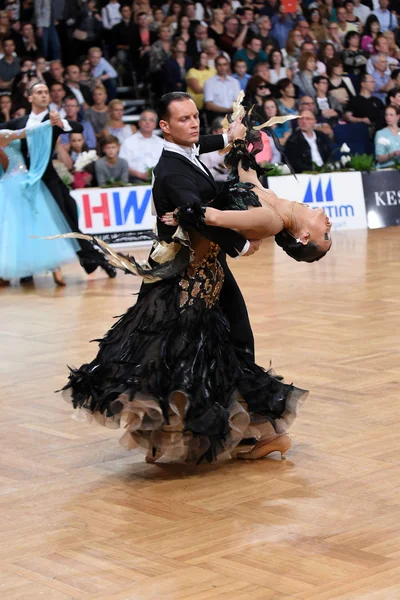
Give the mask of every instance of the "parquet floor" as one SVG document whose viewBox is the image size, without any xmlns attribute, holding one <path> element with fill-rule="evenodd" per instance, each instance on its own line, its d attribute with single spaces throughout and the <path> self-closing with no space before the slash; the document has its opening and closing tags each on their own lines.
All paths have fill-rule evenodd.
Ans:
<svg viewBox="0 0 400 600">
<path fill-rule="evenodd" d="M 335 233 L 333 249 L 327 258 L 313 266 L 294 263 L 268 241 L 256 257 L 233 262 L 233 268 L 247 300 L 256 338 L 258 362 L 267 367 L 271 358 L 276 371 L 312 392 L 292 430 L 294 444 L 285 462 L 274 456 L 260 461 L 232 461 L 210 466 L 146 465 L 141 455 L 126 452 L 117 443 L 121 433 L 71 420 L 71 410 L 53 391 L 65 383 L 66 364 L 77 365 L 93 356 L 96 348 L 87 341 L 100 336 L 133 301 L 140 282 L 121 274 L 113 281 L 99 275 L 89 280 L 76 265 L 64 269 L 69 285 L 65 290 L 54 289 L 50 276 L 37 277 L 35 289 L 0 289 L 0 411 L 0 599 L 10 600 L 400 600 L 400 228 L 383 230 Z"/>
</svg>

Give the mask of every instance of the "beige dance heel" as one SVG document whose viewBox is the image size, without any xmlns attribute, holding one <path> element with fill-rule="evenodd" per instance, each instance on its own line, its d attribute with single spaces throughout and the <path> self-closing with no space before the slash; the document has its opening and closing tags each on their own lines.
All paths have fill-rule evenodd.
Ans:
<svg viewBox="0 0 400 600">
<path fill-rule="evenodd" d="M 52 274 L 53 280 L 57 287 L 65 287 L 66 285 L 66 283 L 63 278 L 62 273 L 60 268 L 57 268 L 56 270 L 52 272 Z"/>
<path fill-rule="evenodd" d="M 274 452 L 280 452 L 282 460 L 284 460 L 286 452 L 290 449 L 292 443 L 289 435 L 285 434 L 269 440 L 259 441 L 249 452 L 240 452 L 236 454 L 236 457 L 240 459 L 249 459 L 253 460 L 262 458 Z"/>
<path fill-rule="evenodd" d="M 162 452 L 153 446 L 151 446 L 148 450 L 148 451 L 145 457 L 145 462 L 149 464 L 155 463 L 162 455 Z"/>
</svg>

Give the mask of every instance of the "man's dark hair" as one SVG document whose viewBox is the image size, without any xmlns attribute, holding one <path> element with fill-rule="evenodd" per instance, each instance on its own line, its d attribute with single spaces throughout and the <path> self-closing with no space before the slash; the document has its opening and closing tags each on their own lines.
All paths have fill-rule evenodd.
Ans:
<svg viewBox="0 0 400 600">
<path fill-rule="evenodd" d="M 391 73 L 391 79 L 395 80 L 399 75 L 400 73 L 400 69 L 394 69 Z"/>
<path fill-rule="evenodd" d="M 286 229 L 284 229 L 275 236 L 275 241 L 290 257 L 299 262 L 307 262 L 309 263 L 318 261 L 327 254 L 328 250 L 323 250 L 314 242 L 309 242 L 306 244 L 297 241 L 295 237 L 290 234 Z"/>
<path fill-rule="evenodd" d="M 313 77 L 312 82 L 313 86 L 317 85 L 318 84 L 322 81 L 326 81 L 329 83 L 329 78 L 323 75 L 318 75 Z"/>
<path fill-rule="evenodd" d="M 79 104 L 77 98 L 73 95 L 69 95 L 64 98 L 64 103 L 66 103 L 68 101 L 75 101 L 79 109 Z"/>
<path fill-rule="evenodd" d="M 28 96 L 32 95 L 32 93 L 35 87 L 39 85 L 43 85 L 49 89 L 47 84 L 46 83 L 41 81 L 37 81 L 29 88 L 28 92 Z"/>
<path fill-rule="evenodd" d="M 172 102 L 177 101 L 192 100 L 191 96 L 188 93 L 175 91 L 176 92 L 170 92 L 165 94 L 161 97 L 158 109 L 158 115 L 160 120 L 166 120 L 169 116 L 169 108 Z"/>
<path fill-rule="evenodd" d="M 103 137 L 102 137 L 100 141 L 101 148 L 103 151 L 104 146 L 111 144 L 115 144 L 119 146 L 120 146 L 120 143 L 117 137 L 113 135 L 107 135 Z"/>
</svg>

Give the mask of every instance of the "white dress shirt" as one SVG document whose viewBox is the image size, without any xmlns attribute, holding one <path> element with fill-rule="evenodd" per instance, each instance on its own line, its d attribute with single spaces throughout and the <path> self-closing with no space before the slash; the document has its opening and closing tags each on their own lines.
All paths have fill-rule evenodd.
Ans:
<svg viewBox="0 0 400 600">
<path fill-rule="evenodd" d="M 151 137 L 144 137 L 140 131 L 125 139 L 123 142 L 120 149 L 119 156 L 127 160 L 129 168 L 130 168 L 142 173 L 146 172 L 150 169 L 155 167 L 159 160 L 163 149 L 163 141 L 160 137 L 153 133 Z"/>
<path fill-rule="evenodd" d="M 26 124 L 26 128 L 32 128 L 37 126 L 41 124 L 43 120 L 49 112 L 48 109 L 46 109 L 40 113 L 36 114 L 32 112 L 29 115 L 28 120 Z M 70 132 L 72 129 L 66 119 L 62 119 L 63 129 L 64 132 Z"/>
<path fill-rule="evenodd" d="M 310 137 L 303 132 L 302 133 L 305 139 L 309 145 L 311 150 L 311 155 L 313 163 L 314 163 L 318 166 L 322 166 L 324 163 L 322 158 L 319 152 L 317 144 L 317 140 L 315 132 L 314 131 L 312 137 Z"/>
<path fill-rule="evenodd" d="M 209 175 L 204 167 L 198 158 L 199 154 L 199 148 L 196 146 L 191 147 L 181 146 L 172 142 L 164 141 L 164 149 L 181 155 L 185 157 L 204 172 L 208 177 Z M 239 253 L 237 258 L 246 254 L 250 246 L 250 242 L 247 240 L 241 252 Z M 224 143 L 225 148 L 228 144 L 228 136 L 225 132 L 223 135 Z"/>
</svg>

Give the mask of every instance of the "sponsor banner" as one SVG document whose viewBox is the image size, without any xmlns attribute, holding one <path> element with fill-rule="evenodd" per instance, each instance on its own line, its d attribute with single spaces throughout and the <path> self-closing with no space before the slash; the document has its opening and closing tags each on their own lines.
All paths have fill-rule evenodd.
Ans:
<svg viewBox="0 0 400 600">
<path fill-rule="evenodd" d="M 315 175 L 297 174 L 297 181 L 292 175 L 273 177 L 268 178 L 268 187 L 280 197 L 306 204 L 313 209 L 322 208 L 332 222 L 332 229 L 350 230 L 367 228 L 366 214 L 361 173 L 357 172 L 337 173 Z"/>
<path fill-rule="evenodd" d="M 108 243 L 118 243 L 118 245 L 131 245 L 138 242 L 142 243 L 150 241 L 149 234 L 153 229 L 155 218 L 151 213 L 151 186 L 139 186 L 135 187 L 103 188 L 89 188 L 74 190 L 70 193 L 77 202 L 79 214 L 79 226 L 82 232 L 98 236 Z"/>
<path fill-rule="evenodd" d="M 371 229 L 400 225 L 400 172 L 395 170 L 382 170 L 370 173 L 364 173 L 362 175 L 367 216 L 368 226 Z"/>
</svg>

